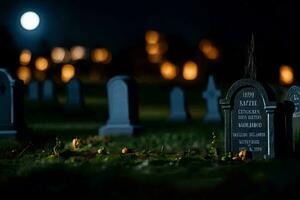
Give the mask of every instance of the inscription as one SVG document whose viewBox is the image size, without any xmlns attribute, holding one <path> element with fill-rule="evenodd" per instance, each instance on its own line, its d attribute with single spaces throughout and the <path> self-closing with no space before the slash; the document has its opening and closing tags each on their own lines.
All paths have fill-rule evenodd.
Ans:
<svg viewBox="0 0 300 200">
<path fill-rule="evenodd" d="M 267 148 L 267 139 L 266 114 L 264 110 L 264 106 L 262 97 L 256 89 L 252 88 L 245 88 L 238 92 L 235 97 L 234 102 L 234 108 L 231 114 L 232 124 L 232 133 L 231 137 L 232 147 L 233 152 L 238 152 L 242 149 L 246 149 L 256 154 L 263 156 L 266 154 Z"/>
</svg>

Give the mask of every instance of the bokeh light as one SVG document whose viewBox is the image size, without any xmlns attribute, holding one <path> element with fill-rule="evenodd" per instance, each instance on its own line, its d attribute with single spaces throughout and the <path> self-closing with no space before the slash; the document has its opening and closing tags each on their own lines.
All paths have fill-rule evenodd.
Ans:
<svg viewBox="0 0 300 200">
<path fill-rule="evenodd" d="M 188 61 L 184 64 L 183 69 L 183 78 L 186 80 L 193 80 L 197 78 L 198 74 L 198 66 L 195 62 L 191 61 Z"/>
<path fill-rule="evenodd" d="M 66 55 L 66 50 L 64 48 L 60 47 L 56 47 L 54 48 L 53 48 L 51 52 L 51 56 L 53 63 L 60 63 L 64 62 Z"/>
<path fill-rule="evenodd" d="M 280 76 L 280 83 L 284 85 L 289 85 L 293 83 L 294 81 L 294 76 L 292 67 L 287 65 L 281 65 L 279 70 Z"/>
<path fill-rule="evenodd" d="M 160 48 L 159 44 L 147 44 L 146 47 L 146 52 L 150 55 L 155 55 L 160 54 Z"/>
<path fill-rule="evenodd" d="M 75 76 L 75 67 L 73 65 L 69 64 L 66 64 L 62 67 L 61 72 L 61 78 L 63 82 L 67 82 Z"/>
<path fill-rule="evenodd" d="M 42 57 L 38 57 L 35 62 L 35 66 L 37 70 L 42 71 L 44 71 L 48 69 L 49 65 L 48 60 L 46 58 Z"/>
<path fill-rule="evenodd" d="M 105 64 L 109 64 L 111 62 L 112 58 L 112 54 L 109 50 L 108 52 L 108 55 L 106 59 L 103 63 Z"/>
<path fill-rule="evenodd" d="M 77 61 L 75 60 L 80 60 L 85 58 L 86 50 L 83 46 L 75 46 L 73 47 L 72 47 L 70 51 L 71 57 L 72 60 Z"/>
<path fill-rule="evenodd" d="M 161 65 L 160 68 L 160 72 L 163 78 L 167 80 L 171 80 L 175 78 L 177 75 L 177 67 L 172 63 L 168 61 L 164 61 Z"/>
<path fill-rule="evenodd" d="M 31 79 L 31 77 L 32 77 L 30 68 L 27 66 L 22 66 L 18 68 L 17 71 L 17 75 L 20 80 L 24 81 L 25 84 L 29 83 Z"/>
<path fill-rule="evenodd" d="M 20 59 L 19 57 L 20 63 L 22 65 L 28 65 L 30 63 L 32 55 L 30 50 L 26 49 L 22 50 L 22 51 L 20 55 Z"/>
<path fill-rule="evenodd" d="M 148 59 L 151 63 L 155 63 L 156 64 L 161 62 L 163 58 L 161 54 L 156 54 L 154 55 L 148 55 Z"/>
<path fill-rule="evenodd" d="M 147 31 L 145 37 L 146 42 L 149 44 L 155 44 L 159 42 L 160 36 L 158 32 L 157 31 L 149 30 L 151 31 Z"/>
<path fill-rule="evenodd" d="M 40 22 L 40 19 L 38 15 L 37 14 L 37 13 L 30 11 L 29 11 L 25 13 L 21 16 L 20 22 L 23 28 L 26 30 L 30 31 L 35 29 L 39 26 Z"/>
<path fill-rule="evenodd" d="M 98 63 L 106 63 L 110 62 L 111 58 L 111 53 L 105 48 L 97 48 L 95 49 L 94 49 L 91 55 L 91 58 L 93 62 Z"/>
<path fill-rule="evenodd" d="M 218 48 L 213 45 L 211 41 L 207 39 L 204 39 L 200 42 L 199 47 L 201 51 L 202 51 L 206 58 L 210 59 L 211 60 L 218 60 L 220 55 Z"/>
</svg>

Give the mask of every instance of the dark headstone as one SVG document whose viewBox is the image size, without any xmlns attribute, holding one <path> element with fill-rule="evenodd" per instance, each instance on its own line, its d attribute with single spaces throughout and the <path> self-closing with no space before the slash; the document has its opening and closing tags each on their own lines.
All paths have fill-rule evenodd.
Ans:
<svg viewBox="0 0 300 200">
<path fill-rule="evenodd" d="M 138 108 L 137 96 L 135 88 L 135 83 L 133 79 L 128 76 L 116 76 L 111 79 L 107 82 L 108 104 L 109 118 L 106 125 L 100 128 L 99 133 L 101 135 L 131 135 L 136 133 L 142 130 L 142 126 L 139 125 Z"/>
<path fill-rule="evenodd" d="M 181 88 L 177 86 L 172 89 L 170 93 L 170 115 L 169 117 L 170 121 L 177 122 L 184 122 L 189 120 L 190 119 L 190 115 L 188 111 L 187 106 L 184 90 Z"/>
<path fill-rule="evenodd" d="M 293 86 L 288 90 L 287 95 L 287 100 L 293 103 L 294 107 L 294 111 L 292 117 L 292 139 L 291 144 L 292 142 L 292 148 L 294 152 L 300 153 L 300 87 L 296 86 Z"/>
<path fill-rule="evenodd" d="M 219 101 L 224 112 L 225 128 L 225 152 L 239 153 L 244 148 L 252 153 L 254 159 L 266 159 L 280 156 L 287 151 L 287 136 L 285 120 L 286 116 L 284 112 L 283 113 L 284 107 L 276 102 L 273 90 L 269 87 L 255 80 L 249 79 L 243 79 L 234 83 L 229 90 L 225 98 Z"/>
<path fill-rule="evenodd" d="M 51 80 L 48 79 L 43 82 L 42 93 L 42 100 L 45 102 L 56 102 L 57 98 L 56 100 L 55 88 L 54 84 L 52 80 Z"/>
<path fill-rule="evenodd" d="M 22 82 L 18 80 L 14 80 L 4 69 L 0 69 L 0 137 L 14 137 L 23 133 L 24 125 L 24 110 L 23 103 L 24 99 L 23 86 Z"/>
<path fill-rule="evenodd" d="M 207 112 L 204 118 L 204 121 L 207 122 L 219 122 L 221 121 L 221 117 L 219 109 L 219 105 L 218 100 L 219 102 L 219 97 L 221 96 L 221 92 L 216 87 L 213 76 L 209 76 L 207 88 L 202 94 L 203 97 L 206 101 L 207 108 Z"/>
<path fill-rule="evenodd" d="M 65 110 L 69 112 L 82 112 L 84 109 L 84 101 L 83 96 L 81 83 L 79 79 L 77 78 L 73 78 L 68 82 L 67 87 L 67 97 L 66 101 Z"/>
<path fill-rule="evenodd" d="M 31 101 L 39 101 L 40 97 L 40 86 L 38 81 L 34 80 L 30 82 L 28 86 L 28 92 L 27 99 Z"/>
</svg>

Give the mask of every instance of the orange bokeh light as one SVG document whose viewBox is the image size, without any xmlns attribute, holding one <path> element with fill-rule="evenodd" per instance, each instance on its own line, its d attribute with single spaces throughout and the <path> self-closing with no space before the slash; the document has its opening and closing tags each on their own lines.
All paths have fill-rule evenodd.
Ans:
<svg viewBox="0 0 300 200">
<path fill-rule="evenodd" d="M 157 31 L 149 30 L 151 31 L 147 31 L 145 37 L 146 42 L 149 44 L 155 44 L 159 42 L 160 36 L 158 32 Z"/>
<path fill-rule="evenodd" d="M 110 52 L 105 48 L 97 48 L 92 52 L 91 57 L 92 61 L 96 63 L 109 63 L 111 61 L 111 57 L 112 57 Z"/>
<path fill-rule="evenodd" d="M 198 74 L 198 66 L 195 62 L 191 61 L 188 61 L 184 64 L 183 69 L 183 78 L 186 80 L 193 80 L 197 78 Z"/>
<path fill-rule="evenodd" d="M 60 63 L 64 62 L 66 55 L 66 50 L 64 48 L 60 47 L 56 47 L 52 49 L 51 56 L 53 62 L 56 63 Z"/>
<path fill-rule="evenodd" d="M 19 57 L 20 63 L 22 65 L 28 65 L 30 63 L 32 54 L 31 55 L 31 51 L 27 49 L 26 49 L 22 50 L 22 51 L 20 55 L 20 59 Z"/>
<path fill-rule="evenodd" d="M 160 68 L 160 72 L 163 78 L 167 80 L 171 80 L 175 78 L 177 75 L 177 67 L 172 63 L 168 61 L 164 61 L 161 65 Z"/>
<path fill-rule="evenodd" d="M 35 66 L 37 70 L 42 71 L 44 71 L 48 69 L 49 65 L 48 60 L 46 58 L 42 57 L 38 57 L 35 62 Z"/>
<path fill-rule="evenodd" d="M 19 67 L 17 71 L 17 75 L 19 79 L 24 81 L 25 84 L 29 83 L 31 79 L 31 77 L 32 77 L 30 68 L 26 66 L 22 66 L 20 67 Z"/>
<path fill-rule="evenodd" d="M 86 49 L 82 46 L 75 46 L 71 48 L 70 52 L 72 60 L 76 60 L 74 61 L 84 59 L 86 53 Z"/>
<path fill-rule="evenodd" d="M 280 77 L 280 83 L 284 85 L 288 85 L 292 84 L 294 80 L 294 76 L 292 67 L 287 65 L 281 65 L 279 71 L 280 75 L 279 79 Z"/>
<path fill-rule="evenodd" d="M 61 78 L 63 82 L 67 82 L 75 76 L 75 67 L 73 65 L 69 64 L 66 64 L 62 67 L 61 72 Z"/>
<path fill-rule="evenodd" d="M 211 60 L 218 60 L 220 56 L 220 54 L 218 48 L 215 47 L 210 40 L 206 39 L 204 39 L 200 42 L 199 47 L 200 49 L 207 58 Z"/>
</svg>

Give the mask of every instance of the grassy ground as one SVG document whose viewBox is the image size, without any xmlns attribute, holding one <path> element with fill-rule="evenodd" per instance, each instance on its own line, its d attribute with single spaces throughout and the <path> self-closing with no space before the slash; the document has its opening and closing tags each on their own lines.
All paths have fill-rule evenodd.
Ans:
<svg viewBox="0 0 300 200">
<path fill-rule="evenodd" d="M 204 103 L 201 99 L 201 92 L 196 87 L 188 91 L 188 101 L 193 120 L 188 123 L 172 123 L 167 121 L 168 115 L 168 98 L 167 87 L 159 87 L 145 86 L 140 92 L 140 114 L 141 122 L 145 127 L 143 134 L 133 137 L 104 137 L 98 136 L 98 128 L 104 124 L 107 117 L 105 91 L 103 87 L 98 92 L 95 88 L 89 89 L 86 98 L 88 112 L 78 115 L 69 115 L 62 112 L 60 108 L 55 105 L 47 105 L 26 103 L 26 121 L 32 136 L 29 141 L 18 141 L 11 139 L 0 139 L 0 188 L 1 194 L 32 196 L 44 198 L 49 197 L 58 197 L 64 193 L 73 198 L 81 196 L 85 197 L 96 196 L 100 198 L 119 199 L 153 199 L 165 197 L 175 199 L 210 199 L 219 196 L 241 199 L 249 199 L 266 198 L 272 196 L 290 198 L 298 198 L 300 186 L 300 161 L 296 159 L 242 162 L 236 161 L 222 161 L 222 141 L 223 129 L 222 124 L 214 125 L 201 123 L 204 110 Z M 75 149 L 72 142 L 75 137 L 79 139 L 79 146 Z M 60 91 L 59 101 L 63 104 L 64 98 Z M 125 154 L 121 152 L 125 146 L 129 150 Z M 216 134 L 216 139 L 212 139 L 212 132 Z M 211 151 L 210 147 L 219 152 Z M 155 98 L 151 95 L 155 94 Z"/>
</svg>

